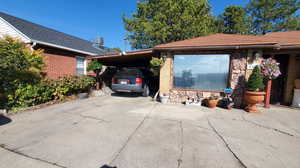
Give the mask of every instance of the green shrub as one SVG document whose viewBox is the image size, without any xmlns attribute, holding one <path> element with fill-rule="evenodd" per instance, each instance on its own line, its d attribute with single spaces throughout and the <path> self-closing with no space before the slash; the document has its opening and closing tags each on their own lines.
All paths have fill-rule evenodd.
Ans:
<svg viewBox="0 0 300 168">
<path fill-rule="evenodd" d="M 52 100 L 53 96 L 54 88 L 48 85 L 48 83 L 44 82 L 33 84 L 19 84 L 14 94 L 12 94 L 8 95 L 8 107 L 9 107 L 14 110 L 15 109 L 23 108 L 25 107 L 32 106 L 47 102 Z"/>
<path fill-rule="evenodd" d="M 87 91 L 94 85 L 95 79 L 89 76 L 80 76 L 82 77 L 74 76 L 70 76 L 62 78 L 56 80 L 52 80 L 48 79 L 35 83 L 31 83 L 19 84 L 16 88 L 15 92 L 7 96 L 8 100 L 8 108 L 14 110 L 27 107 L 36 105 L 48 102 L 54 100 L 62 101 L 68 96 L 82 92 Z"/>
<path fill-rule="evenodd" d="M 101 71 L 102 67 L 102 64 L 96 60 L 91 60 L 93 61 L 89 63 L 87 67 L 87 71 L 95 71 L 93 72 L 97 73 L 97 71 Z"/>
<path fill-rule="evenodd" d="M 84 76 L 80 77 L 74 76 L 65 77 L 57 80 L 44 80 L 41 74 L 43 65 L 44 67 L 42 52 L 41 50 L 33 50 L 22 42 L 16 39 L 7 36 L 0 39 L 0 108 L 17 109 L 40 104 L 53 100 L 63 100 L 67 96 L 89 90 L 93 85 L 95 81 L 94 77 Z"/>
<path fill-rule="evenodd" d="M 36 50 L 32 51 L 30 47 L 26 46 L 26 44 L 21 41 L 8 36 L 4 36 L 6 37 L 0 38 L 0 96 L 0 108 L 6 108 L 9 100 L 8 95 L 14 95 L 17 90 L 26 85 L 33 85 L 37 83 L 42 79 L 41 75 L 42 67 L 44 66 L 42 52 L 41 50 Z"/>
<path fill-rule="evenodd" d="M 263 82 L 263 74 L 262 76 L 261 71 L 259 67 L 260 66 L 256 66 L 253 70 L 252 73 L 249 78 L 247 85 L 247 90 L 250 91 L 260 91 L 264 89 L 265 87 L 264 83 Z"/>
</svg>

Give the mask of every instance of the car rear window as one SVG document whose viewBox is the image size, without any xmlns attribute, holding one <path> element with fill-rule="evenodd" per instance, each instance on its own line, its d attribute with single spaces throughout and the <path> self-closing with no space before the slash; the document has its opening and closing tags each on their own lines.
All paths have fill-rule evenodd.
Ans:
<svg viewBox="0 0 300 168">
<path fill-rule="evenodd" d="M 119 76 L 138 76 L 142 75 L 141 71 L 137 69 L 123 69 L 119 71 L 114 75 Z"/>
</svg>

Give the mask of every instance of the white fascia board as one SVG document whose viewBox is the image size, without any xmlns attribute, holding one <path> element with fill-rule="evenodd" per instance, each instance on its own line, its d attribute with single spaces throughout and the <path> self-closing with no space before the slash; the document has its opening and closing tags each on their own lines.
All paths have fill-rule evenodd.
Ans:
<svg viewBox="0 0 300 168">
<path fill-rule="evenodd" d="M 32 39 L 31 41 L 33 42 L 37 42 L 35 43 L 40 44 L 53 47 L 62 49 L 71 51 L 80 53 L 90 55 L 98 55 L 95 53 L 93 53 L 80 50 L 74 49 L 67 47 L 62 46 L 50 43 L 40 41 Z"/>
<path fill-rule="evenodd" d="M 5 23 L 11 28 L 15 31 L 22 37 L 27 41 L 23 41 L 26 43 L 30 43 L 31 41 L 31 39 L 23 33 L 16 28 L 3 18 L 1 16 L 0 19 Z"/>
</svg>

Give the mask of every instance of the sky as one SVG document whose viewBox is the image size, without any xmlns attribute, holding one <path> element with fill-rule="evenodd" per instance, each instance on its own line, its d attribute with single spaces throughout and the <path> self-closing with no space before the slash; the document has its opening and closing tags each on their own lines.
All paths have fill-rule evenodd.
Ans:
<svg viewBox="0 0 300 168">
<path fill-rule="evenodd" d="M 118 47 L 125 51 L 131 50 L 130 43 L 123 41 L 126 35 L 126 31 L 122 20 L 122 16 L 129 16 L 136 11 L 136 6 L 137 0 L 0 0 L 0 11 L 50 28 L 75 36 L 87 40 L 91 40 L 97 37 L 104 37 L 105 46 L 110 47 Z M 229 5 L 244 5 L 249 1 L 245 0 L 209 0 L 214 16 L 222 13 L 224 8 Z"/>
</svg>

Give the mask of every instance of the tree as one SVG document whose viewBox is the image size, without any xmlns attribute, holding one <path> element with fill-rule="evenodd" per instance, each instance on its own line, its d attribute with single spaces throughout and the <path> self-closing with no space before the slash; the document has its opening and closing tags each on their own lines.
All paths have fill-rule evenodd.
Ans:
<svg viewBox="0 0 300 168">
<path fill-rule="evenodd" d="M 6 36 L 0 39 L 0 108 L 3 108 L 7 100 L 7 96 L 10 94 L 14 94 L 15 91 L 20 84 L 33 83 L 38 82 L 41 78 L 42 67 L 44 66 L 42 52 L 41 50 L 30 50 L 32 49 L 22 42 L 18 40 L 11 37 Z"/>
<path fill-rule="evenodd" d="M 294 17 L 296 12 L 300 9 L 300 4 L 299 0 L 250 0 L 250 1 L 246 7 L 247 12 L 249 16 L 252 16 L 252 21 L 253 19 L 252 26 L 253 32 L 259 34 L 264 34 L 268 32 L 285 30 L 286 27 L 288 27 L 290 31 L 292 29 L 297 29 L 292 27 L 291 28 L 292 24 L 287 20 Z"/>
<path fill-rule="evenodd" d="M 300 30 L 300 16 L 291 16 L 287 18 L 286 18 L 284 22 L 283 20 L 283 22 L 276 25 L 274 29 L 276 31 L 285 31 L 296 30 Z"/>
<path fill-rule="evenodd" d="M 111 49 L 117 52 L 120 53 L 122 52 L 122 49 L 118 47 L 114 47 L 116 48 L 113 48 Z"/>
<path fill-rule="evenodd" d="M 204 35 L 211 33 L 215 30 L 214 25 L 214 20 L 211 14 L 211 8 L 206 0 L 146 0 L 137 3 L 137 11 L 133 14 L 131 18 L 124 17 L 123 19 L 125 27 L 128 32 L 127 37 L 132 47 L 136 49 L 141 49 L 150 48 L 156 45 L 170 42 L 192 38 Z"/>
<path fill-rule="evenodd" d="M 221 30 L 220 31 L 224 33 L 235 34 L 248 34 L 249 32 L 249 26 L 247 16 L 245 11 L 242 7 L 238 6 L 227 6 L 229 7 L 225 8 L 224 12 L 219 18 L 220 22 L 219 23 L 220 28 L 221 26 Z"/>
</svg>

